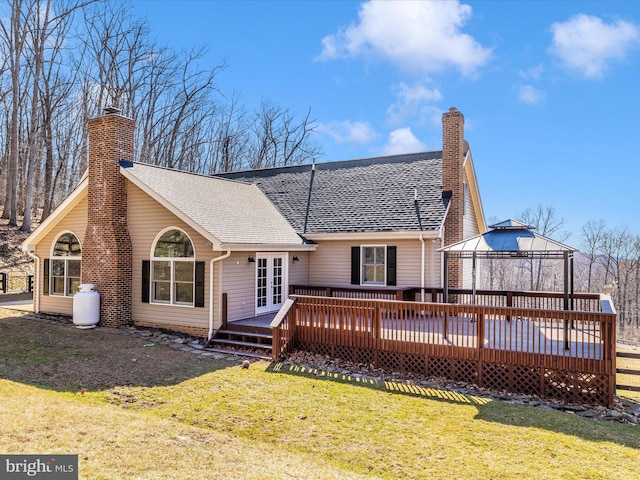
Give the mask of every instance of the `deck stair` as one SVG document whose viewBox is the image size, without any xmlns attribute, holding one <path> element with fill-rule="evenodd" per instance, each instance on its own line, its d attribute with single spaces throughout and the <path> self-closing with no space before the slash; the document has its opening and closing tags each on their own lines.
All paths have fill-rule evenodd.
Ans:
<svg viewBox="0 0 640 480">
<path fill-rule="evenodd" d="M 258 358 L 266 360 L 271 360 L 272 343 L 272 335 L 270 327 L 266 327 L 243 325 L 235 325 L 229 322 L 225 327 L 217 331 L 212 338 L 205 346 L 206 351 Z"/>
</svg>

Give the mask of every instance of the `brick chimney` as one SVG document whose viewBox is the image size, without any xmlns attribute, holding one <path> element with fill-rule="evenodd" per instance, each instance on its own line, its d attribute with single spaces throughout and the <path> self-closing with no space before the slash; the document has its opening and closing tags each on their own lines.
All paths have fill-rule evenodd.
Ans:
<svg viewBox="0 0 640 480">
<path fill-rule="evenodd" d="M 453 107 L 443 114 L 443 136 L 442 169 L 443 195 L 450 195 L 449 208 L 444 227 L 444 245 L 446 246 L 463 240 L 464 190 L 464 174 L 463 163 L 466 146 L 464 139 L 464 115 Z M 452 259 L 449 263 L 449 286 L 453 288 L 462 288 L 462 261 Z"/>
<path fill-rule="evenodd" d="M 88 123 L 89 145 L 88 219 L 82 252 L 82 283 L 93 283 L 100 295 L 100 325 L 114 328 L 131 323 L 132 287 L 132 248 L 127 223 L 127 200 L 125 180 L 120 173 L 120 160 L 131 162 L 134 156 L 134 136 L 135 124 L 134 120 L 123 116 L 115 109 L 107 109 L 107 114 L 97 118 L 90 119 Z"/>
</svg>

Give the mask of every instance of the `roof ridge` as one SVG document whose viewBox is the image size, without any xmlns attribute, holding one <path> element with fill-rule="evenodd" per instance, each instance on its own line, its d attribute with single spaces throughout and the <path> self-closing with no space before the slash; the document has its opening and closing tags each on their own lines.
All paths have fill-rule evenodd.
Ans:
<svg viewBox="0 0 640 480">
<path fill-rule="evenodd" d="M 250 185 L 253 183 L 248 181 L 233 179 L 235 178 L 226 178 L 219 174 L 207 174 L 195 172 L 162 166 L 144 162 L 137 161 L 133 161 L 131 167 L 122 165 L 120 167 L 126 169 L 133 168 L 137 165 L 181 174 L 191 175 L 203 178 L 213 179 L 221 181 L 226 181 L 239 183 L 245 185 Z"/>
<path fill-rule="evenodd" d="M 220 172 L 211 175 L 216 176 L 231 178 L 235 176 L 242 176 L 250 173 L 254 176 L 265 175 L 269 176 L 280 173 L 294 173 L 308 171 L 314 165 L 317 170 L 326 170 L 342 168 L 349 168 L 357 166 L 365 166 L 373 164 L 392 163 L 411 162 L 429 159 L 439 159 L 442 155 L 442 150 L 429 151 L 373 157 L 343 160 L 301 164 L 255 169 L 240 170 L 228 172 Z"/>
</svg>

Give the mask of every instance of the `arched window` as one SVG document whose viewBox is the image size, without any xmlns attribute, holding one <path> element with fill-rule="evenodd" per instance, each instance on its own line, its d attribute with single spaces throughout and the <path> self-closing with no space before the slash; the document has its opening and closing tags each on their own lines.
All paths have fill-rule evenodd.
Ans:
<svg viewBox="0 0 640 480">
<path fill-rule="evenodd" d="M 195 256 L 192 242 L 185 232 L 178 229 L 170 229 L 161 234 L 155 243 L 152 254 L 151 279 L 151 294 L 152 302 L 157 303 L 194 306 L 194 296 Z"/>
<path fill-rule="evenodd" d="M 81 282 L 81 247 L 77 237 L 72 232 L 67 232 L 60 235 L 55 242 L 52 253 L 51 264 L 50 289 L 51 295 L 72 296 L 76 293 Z"/>
</svg>

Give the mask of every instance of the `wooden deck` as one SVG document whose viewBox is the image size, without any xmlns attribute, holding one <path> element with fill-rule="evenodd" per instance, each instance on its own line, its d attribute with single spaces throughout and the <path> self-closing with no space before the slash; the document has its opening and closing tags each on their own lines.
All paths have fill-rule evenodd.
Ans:
<svg viewBox="0 0 640 480">
<path fill-rule="evenodd" d="M 260 327 L 269 328 L 272 321 L 278 312 L 271 312 L 257 316 L 239 320 L 229 321 L 228 324 L 233 325 L 245 326 L 252 327 Z"/>
<path fill-rule="evenodd" d="M 615 317 L 613 313 L 487 306 L 308 296 L 296 296 L 288 312 L 274 329 L 274 359 L 294 348 L 308 350 L 394 370 L 411 371 L 429 376 L 440 376 L 499 389 L 585 403 L 611 404 L 615 388 Z"/>
</svg>

